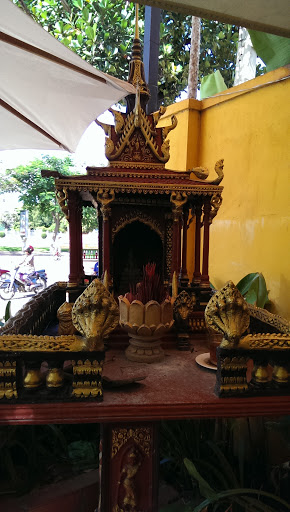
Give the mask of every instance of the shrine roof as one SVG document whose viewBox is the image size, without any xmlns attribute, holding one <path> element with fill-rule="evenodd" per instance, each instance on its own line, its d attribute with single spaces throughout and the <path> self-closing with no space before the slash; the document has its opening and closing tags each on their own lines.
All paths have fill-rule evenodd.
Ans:
<svg viewBox="0 0 290 512">
<path fill-rule="evenodd" d="M 80 190 L 97 191 L 100 189 L 113 189 L 117 192 L 128 193 L 146 193 L 148 192 L 157 194 L 162 193 L 168 194 L 177 190 L 187 193 L 187 195 L 220 193 L 224 188 L 218 185 L 202 180 L 194 180 L 190 178 L 190 173 L 164 169 L 148 169 L 136 170 L 131 168 L 97 167 L 87 167 L 88 175 L 77 175 L 68 177 L 59 175 L 54 182 L 57 189 L 66 188 L 72 190 Z"/>
</svg>

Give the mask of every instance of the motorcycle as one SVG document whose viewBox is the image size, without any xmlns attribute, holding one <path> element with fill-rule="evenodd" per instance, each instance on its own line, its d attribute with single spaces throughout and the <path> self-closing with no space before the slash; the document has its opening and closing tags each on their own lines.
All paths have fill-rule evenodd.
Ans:
<svg viewBox="0 0 290 512">
<path fill-rule="evenodd" d="M 0 287 L 1 285 L 6 279 L 11 277 L 9 270 L 0 269 Z"/>
<path fill-rule="evenodd" d="M 8 272 L 5 274 L 6 278 L 0 283 L 0 297 L 5 300 L 11 300 L 14 296 L 16 292 L 30 293 L 33 292 L 36 294 L 40 292 L 46 288 L 47 284 L 47 277 L 46 273 L 44 269 L 32 272 L 24 277 L 23 273 L 19 272 L 19 266 L 14 269 L 10 276 Z"/>
</svg>

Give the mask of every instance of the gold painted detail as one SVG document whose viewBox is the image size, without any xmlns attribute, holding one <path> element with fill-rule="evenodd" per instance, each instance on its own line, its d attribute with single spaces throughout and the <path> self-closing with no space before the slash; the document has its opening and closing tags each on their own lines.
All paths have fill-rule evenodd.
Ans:
<svg viewBox="0 0 290 512">
<path fill-rule="evenodd" d="M 68 221 L 69 219 L 68 200 L 68 195 L 67 188 L 65 187 L 63 188 L 57 188 L 56 190 L 56 194 L 57 200 L 61 209 L 65 216 Z"/>
<path fill-rule="evenodd" d="M 144 155 L 144 148 L 149 147 L 155 158 L 161 162 L 166 163 L 169 159 L 169 141 L 166 139 L 169 132 L 177 126 L 177 118 L 173 115 L 171 118 L 171 125 L 167 127 L 162 128 L 162 144 L 160 150 L 155 139 L 156 133 L 154 124 L 157 120 L 157 116 L 153 117 L 153 129 L 150 119 L 140 105 L 140 90 L 138 85 L 136 97 L 136 104 L 134 110 L 124 118 L 118 113 L 112 109 L 110 110 L 114 116 L 115 124 L 115 132 L 119 135 L 119 139 L 115 144 L 112 139 L 112 131 L 107 124 L 97 121 L 96 122 L 104 131 L 106 136 L 105 143 L 105 154 L 109 161 L 113 161 L 119 158 L 124 162 L 132 160 L 132 154 L 137 162 L 140 158 L 141 154 L 138 155 L 138 145 L 143 147 L 143 157 Z M 138 134 L 142 134 L 143 142 L 138 135 Z M 160 111 L 159 117 L 161 116 L 163 111 Z M 148 155 L 148 161 L 152 160 Z M 127 152 L 123 152 L 127 149 Z"/>
<path fill-rule="evenodd" d="M 72 313 L 73 303 L 64 302 L 58 309 L 57 312 L 57 317 L 59 322 L 58 329 L 58 335 L 72 335 L 76 333 L 76 330 L 72 322 Z"/>
<path fill-rule="evenodd" d="M 114 508 L 115 511 L 123 511 L 138 512 L 137 505 L 137 492 L 135 480 L 136 480 L 136 476 L 142 463 L 143 456 L 137 448 L 138 447 L 133 446 L 130 450 L 128 454 L 125 455 L 120 474 L 120 478 L 119 485 L 123 487 L 124 493 L 124 497 L 120 499 L 121 505 L 121 509 L 118 504 Z"/>
<path fill-rule="evenodd" d="M 210 300 L 205 310 L 205 317 L 207 325 L 216 331 L 225 334 L 220 347 L 232 348 L 237 346 L 241 336 L 249 326 L 250 316 L 247 304 L 241 294 L 232 281 L 229 281 L 222 289 L 216 292 Z"/>
<path fill-rule="evenodd" d="M 151 429 L 148 427 L 140 427 L 135 428 L 117 428 L 112 430 L 112 447 L 111 456 L 112 458 L 118 453 L 122 446 L 126 444 L 128 440 L 132 439 L 142 451 L 145 455 L 149 457 L 150 453 L 151 443 L 152 438 L 151 433 Z"/>
<path fill-rule="evenodd" d="M 217 192 L 221 192 L 223 188 L 200 183 L 201 184 L 188 184 L 190 183 L 183 184 L 165 183 L 161 182 L 157 183 L 153 182 L 145 183 L 143 182 L 137 183 L 133 181 L 115 181 L 106 186 L 102 180 L 98 181 L 97 179 L 84 181 L 80 180 L 68 180 L 62 180 L 58 179 L 56 184 L 57 190 L 60 186 L 61 182 L 70 190 L 78 190 L 76 191 L 89 190 L 92 192 L 98 192 L 100 189 L 109 191 L 113 189 L 115 193 L 123 193 L 130 194 L 128 193 L 153 194 L 171 194 L 173 187 L 176 192 L 184 193 L 187 195 L 211 195 Z"/>
<path fill-rule="evenodd" d="M 113 297 L 100 280 L 95 279 L 77 299 L 72 310 L 72 320 L 75 327 L 86 339 L 86 344 L 89 350 L 103 350 L 104 346 L 103 338 L 113 331 L 118 324 L 119 320 L 119 309 Z"/>
<path fill-rule="evenodd" d="M 266 349 L 269 350 L 290 350 L 290 335 L 281 333 L 274 334 L 272 333 L 262 334 L 250 334 L 242 338 L 238 344 L 238 348 L 242 348 L 248 350 Z"/>
<path fill-rule="evenodd" d="M 80 398 L 94 397 L 92 398 L 102 397 L 103 394 L 101 380 L 103 361 L 99 362 L 96 360 L 92 361 L 86 360 L 85 361 L 81 360 L 76 361 L 72 361 L 74 379 L 73 384 L 72 396 Z"/>
<path fill-rule="evenodd" d="M 214 169 L 215 171 L 218 176 L 219 177 L 214 180 L 206 182 L 213 185 L 219 185 L 223 179 L 224 177 L 223 166 L 224 168 L 224 159 L 221 159 L 216 162 Z M 209 172 L 208 168 L 204 167 L 197 167 L 189 171 L 189 174 L 193 173 L 197 178 L 201 180 L 205 180 L 209 176 Z"/>
<path fill-rule="evenodd" d="M 190 296 L 184 289 L 177 297 L 174 302 L 174 317 L 177 322 L 178 323 L 187 321 L 190 315 L 193 313 L 195 304 L 196 304 L 196 298 L 194 294 Z"/>
<path fill-rule="evenodd" d="M 11 382 L 1 382 L 0 380 L 0 399 L 6 398 L 8 399 L 17 398 L 18 396 L 16 387 L 16 383 L 15 381 Z"/>
<path fill-rule="evenodd" d="M 251 317 L 255 318 L 274 327 L 279 331 L 286 334 L 290 334 L 290 322 L 286 319 L 278 315 L 273 314 L 269 312 L 265 309 L 249 304 L 248 306 Z"/>
<path fill-rule="evenodd" d="M 5 399 L 17 398 L 16 379 L 16 361 L 11 361 L 7 360 L 7 361 L 0 362 L 0 399 Z"/>
<path fill-rule="evenodd" d="M 97 195 L 97 201 L 101 203 L 101 212 L 103 216 L 103 220 L 108 220 L 109 216 L 110 216 L 111 210 L 109 205 L 113 202 L 115 198 L 115 194 L 114 189 L 99 189 Z"/>
<path fill-rule="evenodd" d="M 151 216 L 140 210 L 134 209 L 133 211 L 129 212 L 121 217 L 118 218 L 117 221 L 112 230 L 112 239 L 114 239 L 117 233 L 127 225 L 131 224 L 132 222 L 139 221 L 148 226 L 154 231 L 158 234 L 162 241 L 164 241 L 164 236 L 160 224 L 157 220 L 152 218 Z"/>
<path fill-rule="evenodd" d="M 217 214 L 220 207 L 222 203 L 222 199 L 221 194 L 215 194 L 211 197 L 210 201 L 211 211 L 210 209 L 209 221 L 211 225 L 213 219 Z"/>
<path fill-rule="evenodd" d="M 87 359 L 84 361 L 80 360 L 76 361 L 72 361 L 73 371 L 74 374 L 78 376 L 81 375 L 102 375 L 103 361 L 100 361 L 100 362 L 96 360 L 90 361 Z"/>
<path fill-rule="evenodd" d="M 31 368 L 33 369 L 28 369 L 24 378 L 23 382 L 24 388 L 29 389 L 33 389 L 37 388 L 41 386 L 43 381 L 41 373 L 39 368 Z"/>
<path fill-rule="evenodd" d="M 85 350 L 85 347 L 82 343 L 82 338 L 74 335 L 66 336 L 59 336 L 55 337 L 51 336 L 44 336 L 13 334 L 4 335 L 6 334 L 0 336 L 0 351 L 11 352 L 25 351 L 38 352 L 57 352 L 61 351 L 68 352 L 74 350 Z"/>
<path fill-rule="evenodd" d="M 187 202 L 187 194 L 184 192 L 175 191 L 171 193 L 170 201 L 173 205 L 173 211 L 176 211 L 181 212 L 182 210 L 183 205 Z"/>
<path fill-rule="evenodd" d="M 0 378 L 7 377 L 15 377 L 16 375 L 16 361 L 3 361 L 5 362 L 0 362 Z"/>
<path fill-rule="evenodd" d="M 196 332 L 204 331 L 206 327 L 205 320 L 202 318 L 189 318 L 189 324 L 191 331 L 198 331 Z"/>
</svg>

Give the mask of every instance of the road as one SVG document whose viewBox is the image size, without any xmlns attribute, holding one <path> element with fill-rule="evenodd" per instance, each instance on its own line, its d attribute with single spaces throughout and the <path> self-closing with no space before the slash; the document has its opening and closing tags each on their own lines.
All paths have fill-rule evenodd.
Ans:
<svg viewBox="0 0 290 512">
<path fill-rule="evenodd" d="M 69 253 L 62 253 L 61 259 L 59 261 L 55 261 L 52 255 L 36 253 L 34 260 L 35 262 L 35 269 L 45 269 L 47 274 L 47 284 L 48 286 L 58 281 L 67 281 L 69 273 Z M 0 256 L 0 268 L 3 269 L 12 270 L 23 258 L 22 253 L 18 255 L 9 255 L 3 252 Z M 13 317 L 22 306 L 35 295 L 33 294 L 17 293 L 11 301 L 11 314 Z M 95 260 L 84 261 L 84 267 L 85 273 L 91 274 L 94 266 Z M 0 298 L 0 320 L 4 317 L 7 301 Z"/>
</svg>

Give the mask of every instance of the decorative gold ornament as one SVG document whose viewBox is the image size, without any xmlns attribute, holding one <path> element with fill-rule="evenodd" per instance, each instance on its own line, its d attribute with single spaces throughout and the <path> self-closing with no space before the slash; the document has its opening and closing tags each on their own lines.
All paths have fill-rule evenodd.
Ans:
<svg viewBox="0 0 290 512">
<path fill-rule="evenodd" d="M 91 362 L 88 360 L 80 360 L 76 361 L 72 361 L 74 379 L 73 382 L 73 387 L 72 396 L 79 398 L 88 398 L 88 397 L 101 399 L 103 395 L 101 380 L 103 361 L 99 362 L 95 360 Z"/>
<path fill-rule="evenodd" d="M 59 308 L 57 311 L 57 317 L 59 321 L 58 330 L 58 334 L 59 336 L 64 335 L 72 335 L 76 333 L 76 330 L 72 322 L 72 313 L 73 303 L 64 302 Z"/>
<path fill-rule="evenodd" d="M 222 203 L 222 198 L 220 193 L 219 193 L 212 195 L 210 202 L 211 209 L 210 212 L 210 216 L 209 221 L 211 225 L 213 219 L 217 214 L 220 207 Z"/>
<path fill-rule="evenodd" d="M 16 361 L 5 360 L 7 361 L 0 362 L 0 399 L 8 399 L 17 398 L 18 394 L 17 395 L 16 380 Z"/>
<path fill-rule="evenodd" d="M 249 303 L 248 306 L 251 317 L 258 319 L 262 322 L 270 325 L 276 329 L 281 333 L 290 334 L 290 322 L 286 319 L 278 315 L 271 313 L 265 309 L 255 306 Z"/>
<path fill-rule="evenodd" d="M 113 297 L 100 280 L 95 279 L 77 299 L 72 310 L 72 320 L 75 327 L 86 339 L 86 343 L 89 350 L 103 350 L 104 346 L 103 339 L 118 325 L 119 317 L 119 312 L 118 307 Z"/>
<path fill-rule="evenodd" d="M 196 298 L 194 294 L 190 295 L 184 290 L 177 296 L 177 297 L 174 302 L 174 317 L 178 324 L 186 322 L 191 314 L 193 313 L 195 304 L 196 304 Z"/>
<path fill-rule="evenodd" d="M 247 335 L 240 340 L 238 347 L 247 350 L 265 350 L 263 349 L 272 350 L 290 350 L 290 334 L 276 333 L 260 333 L 256 334 L 251 334 Z"/>
<path fill-rule="evenodd" d="M 278 365 L 274 365 L 272 376 L 272 379 L 278 384 L 287 384 L 290 376 L 286 367 L 285 366 L 278 364 L 280 365 L 276 364 Z"/>
<path fill-rule="evenodd" d="M 157 219 L 155 219 L 151 216 L 143 211 L 139 209 L 134 208 L 132 211 L 128 212 L 117 219 L 115 224 L 112 229 L 112 240 L 114 241 L 116 234 L 120 231 L 126 226 L 136 221 L 139 221 L 148 226 L 157 233 L 161 240 L 164 241 L 164 236 L 160 224 Z"/>
<path fill-rule="evenodd" d="M 56 194 L 57 200 L 61 209 L 65 216 L 68 221 L 69 219 L 69 215 L 68 204 L 68 192 L 66 187 L 62 187 L 64 188 L 57 188 L 56 190 Z"/>
<path fill-rule="evenodd" d="M 182 211 L 183 204 L 184 205 L 187 201 L 187 194 L 184 192 L 175 191 L 171 193 L 170 201 L 174 206 L 174 210 L 180 212 Z"/>
<path fill-rule="evenodd" d="M 241 294 L 232 281 L 229 281 L 222 289 L 215 293 L 208 303 L 205 312 L 206 323 L 213 329 L 225 335 L 221 343 L 221 347 L 236 347 L 242 335 L 249 326 L 250 316 L 247 304 Z"/>
<path fill-rule="evenodd" d="M 46 377 L 46 386 L 49 388 L 58 388 L 62 386 L 64 382 L 64 373 L 62 369 L 60 368 L 53 368 L 49 369 L 47 374 Z"/>
<path fill-rule="evenodd" d="M 111 457 L 113 458 L 119 451 L 127 442 L 128 440 L 132 439 L 137 446 L 141 448 L 142 452 L 147 456 L 149 456 L 151 447 L 152 435 L 150 427 L 138 427 L 134 428 L 117 428 L 112 430 L 112 446 Z"/>
<path fill-rule="evenodd" d="M 42 385 L 43 380 L 41 374 L 40 369 L 34 369 L 36 368 L 32 369 L 28 369 L 25 377 L 23 383 L 24 387 L 28 389 L 32 389 L 37 388 Z"/>
<path fill-rule="evenodd" d="M 214 169 L 216 173 L 219 177 L 214 180 L 206 182 L 213 185 L 219 185 L 223 179 L 224 177 L 223 166 L 224 168 L 224 159 L 221 159 L 216 162 Z M 206 180 L 206 179 L 209 175 L 209 169 L 205 167 L 196 167 L 189 171 L 188 170 L 189 174 L 193 173 L 198 179 L 202 180 Z"/>
</svg>

